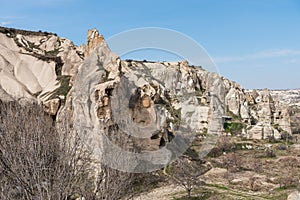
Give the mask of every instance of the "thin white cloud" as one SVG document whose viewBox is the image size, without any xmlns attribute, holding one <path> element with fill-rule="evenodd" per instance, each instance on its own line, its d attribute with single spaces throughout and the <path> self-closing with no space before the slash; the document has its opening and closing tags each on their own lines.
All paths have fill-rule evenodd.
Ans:
<svg viewBox="0 0 300 200">
<path fill-rule="evenodd" d="M 63 3 L 71 3 L 72 1 L 72 0 L 29 0 L 25 3 L 28 5 L 28 4 L 31 5 L 35 5 L 33 6 L 40 5 L 44 6 L 47 5 L 61 5 Z M 23 0 L 19 0 L 21 1 Z M 74 0 L 73 1 L 74 2 Z"/>
<path fill-rule="evenodd" d="M 17 19 L 21 19 L 25 17 L 23 16 L 24 17 L 20 16 L 0 16 L 0 20 L 3 21 L 8 21 Z"/>
<path fill-rule="evenodd" d="M 15 16 L 0 16 L 0 26 L 5 26 L 13 24 L 16 20 L 22 19 L 25 17 Z"/>
<path fill-rule="evenodd" d="M 288 49 L 285 49 L 281 50 L 276 50 L 260 52 L 260 53 L 256 55 L 259 57 L 263 57 L 261 58 L 269 57 L 273 57 L 290 56 L 295 56 L 300 55 L 300 50 L 292 50 Z"/>
<path fill-rule="evenodd" d="M 299 58 L 297 59 L 290 59 L 285 61 L 285 64 L 300 64 L 300 59 Z"/>
<path fill-rule="evenodd" d="M 0 24 L 2 26 L 4 26 L 12 24 L 12 22 L 10 21 L 1 21 Z"/>
<path fill-rule="evenodd" d="M 0 16 L 0 26 L 5 26 L 9 25 L 14 24 L 18 21 L 23 20 L 27 18 L 27 16 L 10 15 L 2 15 L 4 16 Z"/>
<path fill-rule="evenodd" d="M 242 61 L 247 61 L 261 59 L 270 58 L 283 57 L 287 57 L 300 56 L 300 50 L 282 49 L 280 50 L 270 50 L 258 52 L 253 54 L 238 56 L 229 56 L 219 57 L 215 57 L 214 60 L 217 63 L 224 63 Z"/>
</svg>

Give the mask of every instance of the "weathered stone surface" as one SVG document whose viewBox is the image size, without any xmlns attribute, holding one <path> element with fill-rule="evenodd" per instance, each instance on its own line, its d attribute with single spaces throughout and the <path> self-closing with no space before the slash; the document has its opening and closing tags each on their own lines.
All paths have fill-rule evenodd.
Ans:
<svg viewBox="0 0 300 200">
<path fill-rule="evenodd" d="M 287 200 L 300 200 L 300 193 L 297 191 L 296 191 L 292 193 L 288 196 Z"/>
<path fill-rule="evenodd" d="M 173 153 L 167 146 L 177 134 L 181 134 L 191 139 L 196 132 L 207 132 L 220 135 L 223 126 L 222 117 L 225 112 L 225 88 L 222 78 L 216 74 L 208 72 L 202 69 L 188 66 L 187 62 L 161 63 L 130 61 L 120 61 L 118 57 L 109 50 L 104 40 L 90 55 L 79 68 L 73 87 L 67 99 L 65 108 L 60 113 L 58 117 L 71 110 L 74 127 L 77 131 L 86 136 L 89 144 L 93 149 L 94 154 L 109 162 L 108 165 L 117 165 L 112 167 L 120 169 L 133 170 L 146 170 L 142 167 L 163 166 L 172 159 Z M 110 158 L 114 155 L 119 155 L 127 161 L 118 160 L 115 164 Z M 205 106 L 201 104 L 197 97 L 205 97 L 209 103 Z M 136 153 L 142 156 L 139 159 Z"/>
<path fill-rule="evenodd" d="M 100 34 L 99 34 L 98 30 L 94 29 L 90 29 L 92 30 L 88 30 L 87 41 L 87 43 L 85 49 L 85 54 L 84 52 L 85 58 L 89 57 L 89 56 L 94 49 L 104 40 L 103 36 Z"/>
<path fill-rule="evenodd" d="M 291 130 L 293 134 L 300 134 L 300 125 L 299 127 L 300 121 L 300 106 L 290 106 L 289 109 L 290 120 L 291 126 Z"/>
<path fill-rule="evenodd" d="M 229 91 L 226 96 L 226 103 L 228 107 L 228 108 L 233 114 L 238 115 L 240 114 L 240 110 L 241 102 L 239 91 L 238 91 L 234 88 L 232 87 Z"/>
<path fill-rule="evenodd" d="M 266 139 L 272 137 L 276 138 L 276 139 L 280 138 L 281 135 L 279 134 L 278 130 L 274 129 L 270 124 L 264 124 L 258 123 L 260 124 L 257 124 L 248 131 L 248 137 L 251 139 Z"/>
<path fill-rule="evenodd" d="M 54 117 L 57 113 L 61 104 L 61 100 L 59 98 L 55 98 L 55 99 L 50 100 L 46 102 L 44 102 L 44 105 L 45 111 L 51 115 L 54 115 Z"/>
<path fill-rule="evenodd" d="M 235 120 L 239 119 L 239 121 L 243 122 L 248 125 L 246 132 L 249 138 L 260 139 L 265 139 L 269 137 L 274 137 L 277 139 L 281 137 L 281 134 L 285 132 L 290 134 L 292 133 L 291 128 L 289 109 L 286 103 L 282 102 L 274 101 L 269 91 L 267 90 L 256 91 L 256 90 L 245 91 L 239 87 L 229 81 L 227 84 L 228 92 L 226 95 L 226 100 L 227 110 L 229 115 L 234 115 Z"/>
<path fill-rule="evenodd" d="M 69 102 L 80 94 L 83 87 L 89 87 L 86 93 L 82 93 L 80 98 L 87 100 L 95 99 L 94 104 L 84 105 L 85 110 L 76 117 L 79 121 L 85 121 L 91 117 L 91 113 L 95 113 L 96 118 L 88 123 L 93 124 L 97 120 L 109 127 L 115 125 L 113 120 L 112 103 L 112 94 L 117 91 L 121 91 L 125 96 L 125 88 L 134 90 L 132 107 L 128 114 L 141 126 L 147 126 L 155 120 L 161 120 L 161 124 L 152 126 L 169 132 L 169 134 L 175 134 L 174 129 L 182 124 L 182 119 L 187 120 L 189 126 L 197 132 L 218 132 L 222 131 L 223 115 L 229 115 L 233 121 L 245 124 L 243 133 L 250 138 L 266 138 L 272 136 L 279 138 L 282 133 L 299 133 L 299 110 L 297 106 L 298 90 L 294 90 L 290 92 L 282 91 L 254 90 L 246 91 L 238 84 L 216 74 L 210 73 L 200 68 L 189 67 L 187 61 L 177 62 L 160 62 L 122 61 L 108 49 L 102 36 L 96 29 L 88 30 L 87 42 L 86 46 L 77 47 L 70 41 L 50 33 L 29 32 L 2 28 L 0 32 L 0 99 L 5 100 L 17 100 L 24 99 L 33 101 L 37 100 L 44 104 L 47 111 L 55 116 L 65 101 Z M 151 149 L 155 148 L 149 144 L 167 143 L 167 133 L 155 133 L 153 137 L 146 142 L 138 141 Z M 158 117 L 157 105 L 165 105 Z M 127 88 L 121 87 L 119 83 L 130 84 Z M 69 89 L 75 84 L 71 94 L 67 96 Z M 73 109 L 74 105 L 67 105 L 68 109 Z M 129 81 L 123 83 L 122 77 Z M 286 103 L 292 103 L 293 107 L 287 105 Z M 81 71 L 77 72 L 80 65 Z M 163 124 L 167 120 L 169 124 Z M 189 96 L 185 96 L 186 92 Z"/>
<path fill-rule="evenodd" d="M 31 32 L 5 28 L 2 28 L 0 34 L 0 89 L 1 87 L 0 99 L 5 100 L 13 100 L 25 99 L 33 101 L 37 100 L 48 104 L 53 99 L 64 99 L 68 91 L 69 83 L 74 76 L 76 75 L 78 66 L 82 62 L 82 58 L 80 55 L 80 50 L 70 41 L 66 39 L 60 38 L 53 34 L 49 33 L 35 32 Z M 57 102 L 51 106 L 51 113 L 55 113 L 58 111 Z"/>
</svg>

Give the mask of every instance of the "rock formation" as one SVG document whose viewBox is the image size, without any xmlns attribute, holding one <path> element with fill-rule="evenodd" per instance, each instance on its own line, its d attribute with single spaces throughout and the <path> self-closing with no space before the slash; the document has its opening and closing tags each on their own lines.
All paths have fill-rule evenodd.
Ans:
<svg viewBox="0 0 300 200">
<path fill-rule="evenodd" d="M 288 196 L 287 200 L 299 200 L 300 198 L 300 193 L 297 191 L 296 191 L 292 193 Z"/>
<path fill-rule="evenodd" d="M 98 30 L 94 29 L 90 29 L 92 30 L 88 30 L 87 39 L 87 43 L 85 49 L 85 53 L 84 51 L 85 58 L 89 57 L 90 53 L 104 40 L 103 35 L 99 34 Z"/>
<path fill-rule="evenodd" d="M 175 156 L 171 149 L 177 141 L 176 137 L 180 135 L 191 140 L 196 133 L 203 133 L 208 131 L 216 134 L 222 130 L 222 116 L 225 112 L 224 102 L 225 96 L 225 87 L 221 77 L 200 68 L 190 67 L 184 62 L 169 63 L 165 62 L 160 63 L 132 61 L 122 61 L 113 53 L 109 49 L 104 40 L 90 55 L 79 68 L 74 84 L 68 96 L 65 108 L 59 114 L 58 118 L 65 113 L 71 111 L 75 129 L 79 132 L 85 132 L 86 139 L 93 148 L 94 155 L 98 155 L 114 168 L 139 171 L 152 170 L 166 165 Z M 176 153 L 183 153 L 188 146 L 184 144 Z M 117 162 L 110 160 L 115 155 L 120 155 Z"/>
<path fill-rule="evenodd" d="M 300 134 L 300 125 L 299 127 L 300 121 L 300 90 L 295 89 L 293 90 L 277 90 L 271 91 L 271 94 L 274 99 L 280 102 L 284 102 L 284 104 L 288 105 L 288 110 L 290 118 L 290 122 L 291 130 L 293 134 Z"/>
<path fill-rule="evenodd" d="M 0 34 L 0 89 L 1 99 L 6 99 L 40 101 L 45 105 L 46 109 L 50 114 L 55 115 L 60 107 L 61 103 L 65 101 L 65 98 L 71 86 L 72 78 L 77 74 L 77 70 L 83 59 L 83 52 L 79 51 L 77 47 L 69 40 L 58 37 L 54 34 L 50 33 L 25 31 L 0 27 Z"/>
<path fill-rule="evenodd" d="M 133 154 L 125 155 L 134 157 L 136 152 L 150 151 L 157 152 L 152 155 L 156 160 L 156 165 L 163 165 L 174 156 L 168 149 L 176 135 L 185 133 L 185 137 L 197 137 L 206 133 L 219 134 L 224 131 L 244 135 L 252 139 L 280 138 L 283 133 L 289 134 L 299 132 L 299 126 L 295 125 L 299 119 L 299 109 L 291 110 L 285 102 L 274 99 L 268 90 L 257 91 L 253 90 L 246 91 L 238 84 L 216 74 L 208 72 L 200 67 L 190 67 L 186 61 L 178 62 L 171 62 L 123 61 L 109 49 L 102 36 L 94 29 L 89 31 L 85 48 L 75 46 L 71 41 L 57 36 L 51 33 L 23 31 L 9 28 L 0 28 L 0 99 L 6 101 L 14 100 L 23 101 L 38 101 L 42 103 L 46 110 L 59 121 L 67 113 L 71 113 L 71 120 L 76 130 L 86 133 L 87 140 L 96 148 L 92 150 L 97 153 L 103 151 L 103 144 L 113 146 L 114 142 L 120 147 L 129 151 L 134 149 Z M 112 147 L 106 156 L 119 152 L 120 157 L 126 156 Z M 142 168 L 146 166 L 139 166 L 132 160 L 127 168 Z M 141 160 L 148 162 L 146 153 Z"/>
</svg>

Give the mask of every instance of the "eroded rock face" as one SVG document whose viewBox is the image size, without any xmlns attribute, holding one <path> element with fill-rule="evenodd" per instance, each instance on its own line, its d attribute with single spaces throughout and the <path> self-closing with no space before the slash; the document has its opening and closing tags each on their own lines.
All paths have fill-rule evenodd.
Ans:
<svg viewBox="0 0 300 200">
<path fill-rule="evenodd" d="M 84 52 L 85 58 L 88 58 L 91 53 L 95 48 L 99 46 L 102 41 L 104 40 L 103 35 L 99 34 L 98 30 L 94 29 L 90 29 L 92 30 L 88 30 L 87 39 L 87 43 L 85 49 L 85 54 Z"/>
<path fill-rule="evenodd" d="M 274 101 L 270 92 L 271 91 L 265 90 L 258 91 L 254 90 L 244 91 L 240 86 L 235 83 L 228 81 L 226 81 L 227 90 L 226 97 L 227 114 L 232 117 L 234 122 L 239 122 L 245 123 L 245 133 L 249 138 L 258 139 L 266 139 L 272 137 L 279 139 L 282 133 L 292 134 L 291 127 L 289 110 L 289 106 L 284 102 Z"/>
<path fill-rule="evenodd" d="M 72 112 L 73 127 L 84 137 L 96 157 L 107 162 L 106 164 L 114 168 L 129 171 L 134 170 L 135 172 L 150 171 L 164 166 L 179 154 L 184 152 L 188 146 L 185 140 L 175 138 L 185 137 L 192 141 L 197 133 L 206 133 L 219 134 L 223 127 L 222 116 L 225 112 L 225 88 L 222 78 L 216 74 L 208 72 L 202 69 L 188 66 L 187 61 L 174 63 L 164 62 L 160 63 L 132 61 L 122 61 L 113 53 L 109 49 L 104 40 L 90 55 L 79 68 L 74 84 L 67 99 L 65 108 L 60 113 L 58 118 L 63 117 L 66 112 Z M 182 142 L 175 152 L 171 143 Z M 117 161 L 111 158 L 118 158 Z"/>
<path fill-rule="evenodd" d="M 295 89 L 293 90 L 277 90 L 271 91 L 271 94 L 274 99 L 287 105 L 289 107 L 285 106 L 284 112 L 278 113 L 278 114 L 279 118 L 281 116 L 279 114 L 284 115 L 289 115 L 290 120 L 291 130 L 293 134 L 299 134 L 300 132 L 300 125 L 299 127 L 300 121 L 300 90 Z M 282 122 L 286 125 L 290 124 L 289 123 L 288 121 L 284 121 L 286 122 Z"/>
<path fill-rule="evenodd" d="M 300 121 L 300 106 L 297 106 L 293 105 L 295 106 L 290 106 L 289 108 L 290 122 L 291 126 L 291 130 L 293 134 L 300 134 L 300 125 L 299 127 Z"/>
<path fill-rule="evenodd" d="M 45 105 L 50 108 L 50 113 L 54 115 L 56 114 L 60 106 L 57 102 L 63 101 L 71 86 L 72 79 L 77 73 L 77 69 L 82 61 L 82 56 L 83 52 L 79 52 L 76 46 L 69 40 L 57 37 L 55 34 L 49 33 L 24 31 L 20 30 L 5 28 L 0 28 L 0 88 L 1 94 L 0 98 L 3 100 L 16 100 L 25 99 L 30 101 L 34 101 L 38 100 L 48 105 Z"/>
<path fill-rule="evenodd" d="M 297 106 L 297 90 L 287 93 L 292 97 L 293 107 L 286 105 L 285 95 L 280 91 L 271 92 L 267 90 L 259 91 L 254 90 L 246 91 L 239 85 L 216 74 L 210 73 L 198 67 L 190 67 L 186 61 L 178 62 L 160 62 L 122 61 L 110 51 L 101 34 L 95 29 L 88 31 L 86 47 L 78 47 L 68 40 L 49 33 L 24 31 L 0 27 L 0 100 L 14 100 L 39 101 L 44 104 L 46 111 L 55 116 L 58 111 L 74 113 L 72 122 L 79 121 L 78 126 L 91 130 L 97 139 L 98 130 L 114 140 L 123 141 L 127 149 L 137 146 L 141 149 L 148 150 L 158 150 L 169 143 L 184 123 L 188 124 L 190 129 L 198 133 L 210 132 L 219 133 L 223 131 L 224 115 L 226 119 L 231 118 L 232 123 L 243 123 L 244 133 L 250 138 L 259 139 L 271 137 L 280 138 L 282 133 L 299 133 L 299 110 Z M 125 132 L 136 132 L 145 133 L 145 138 L 141 139 L 135 135 L 129 135 Z M 127 115 L 120 115 L 116 112 L 117 108 L 128 109 Z M 127 130 L 128 124 L 132 125 L 132 129 Z M 67 102 L 65 108 L 60 106 Z M 119 136 L 119 139 L 114 138 L 115 134 Z M 70 88 L 72 92 L 68 95 Z"/>
</svg>

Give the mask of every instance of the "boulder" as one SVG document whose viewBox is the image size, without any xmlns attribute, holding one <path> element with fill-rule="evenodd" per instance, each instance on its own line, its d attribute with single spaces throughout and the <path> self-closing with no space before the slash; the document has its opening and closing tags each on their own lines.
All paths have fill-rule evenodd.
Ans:
<svg viewBox="0 0 300 200">
<path fill-rule="evenodd" d="M 300 200 L 300 192 L 298 191 L 296 191 L 292 193 L 288 196 L 287 200 Z"/>
</svg>

